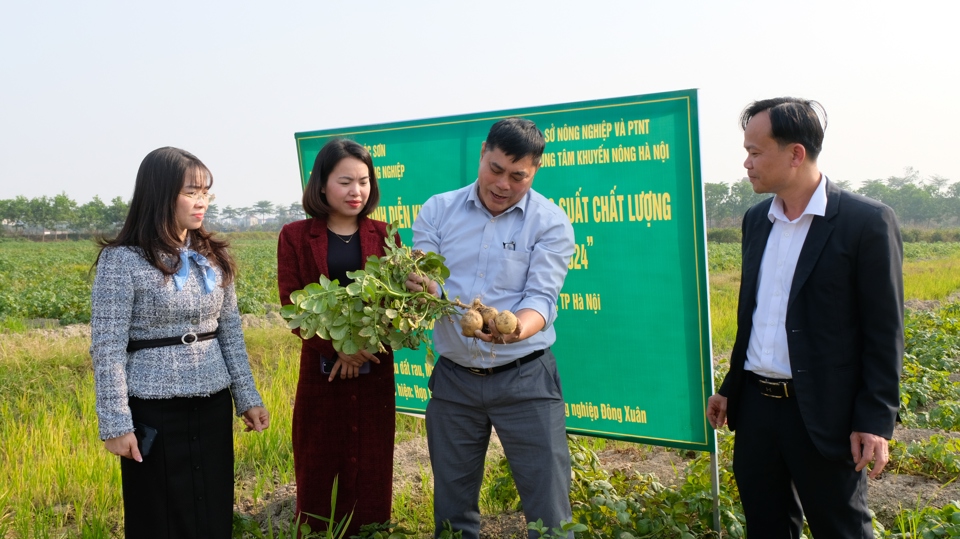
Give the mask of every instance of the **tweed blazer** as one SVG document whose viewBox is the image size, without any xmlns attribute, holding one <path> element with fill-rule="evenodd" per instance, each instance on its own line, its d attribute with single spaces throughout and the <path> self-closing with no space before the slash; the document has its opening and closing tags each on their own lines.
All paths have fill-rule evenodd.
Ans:
<svg viewBox="0 0 960 539">
<path fill-rule="evenodd" d="M 223 273 L 215 267 L 218 285 L 211 293 L 204 293 L 201 270 L 192 262 L 189 276 L 181 291 L 176 290 L 173 280 L 146 261 L 137 247 L 109 247 L 102 250 L 92 291 L 91 334 L 91 354 L 93 362 L 100 438 L 105 440 L 134 431 L 128 401 L 130 396 L 146 399 L 209 396 L 229 387 L 238 415 L 255 406 L 264 406 L 255 386 L 245 347 L 234 285 L 222 287 Z M 126 352 L 128 341 L 163 338 L 216 330 L 217 338 L 192 344 L 142 349 L 131 353 Z"/>
</svg>

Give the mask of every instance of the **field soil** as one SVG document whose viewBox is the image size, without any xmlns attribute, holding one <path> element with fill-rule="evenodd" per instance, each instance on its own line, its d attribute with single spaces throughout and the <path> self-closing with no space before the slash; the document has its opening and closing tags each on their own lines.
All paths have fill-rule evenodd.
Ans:
<svg viewBox="0 0 960 539">
<path fill-rule="evenodd" d="M 960 486 L 955 481 L 943 486 L 935 479 L 910 475 L 898 474 L 889 469 L 876 480 L 869 480 L 868 502 L 871 508 L 885 527 L 890 528 L 894 518 L 901 510 L 927 506 L 940 507 L 951 501 L 960 499 Z M 663 485 L 679 485 L 683 480 L 686 463 L 696 456 L 694 452 L 638 444 L 627 446 L 619 443 L 617 448 L 597 452 L 603 468 L 610 472 L 620 470 L 629 475 L 634 473 L 654 474 Z M 425 438 L 420 437 L 400 443 L 395 448 L 394 490 L 399 491 L 406 485 L 413 485 L 415 496 L 421 483 L 421 470 L 429 470 L 430 463 Z M 274 522 L 290 522 L 293 516 L 296 487 L 292 484 L 282 486 L 256 508 L 250 504 L 238 506 L 238 510 L 249 514 L 263 523 L 269 515 Z M 481 516 L 481 539 L 526 538 L 526 520 L 521 512 Z M 929 430 L 897 428 L 894 438 L 906 442 L 924 440 L 938 432 Z M 492 438 L 488 460 L 502 457 L 502 449 L 494 433 Z M 428 530 L 422 530 L 424 538 L 429 536 Z M 960 436 L 955 432 L 949 436 Z"/>
<path fill-rule="evenodd" d="M 956 481 L 943 484 L 932 478 L 897 473 L 889 468 L 877 479 L 868 481 L 868 504 L 885 527 L 890 528 L 896 514 L 903 510 L 921 507 L 941 507 L 952 500 L 960 500 L 960 484 Z M 614 448 L 596 452 L 603 468 L 610 472 L 621 470 L 629 475 L 634 473 L 654 474 L 663 485 L 679 485 L 683 480 L 687 462 L 697 456 L 694 452 L 647 445 L 617 443 Z M 421 471 L 430 472 L 430 463 L 425 437 L 416 437 L 400 443 L 395 448 L 394 479 L 394 491 L 398 492 L 408 485 L 412 488 L 411 497 L 421 495 Z M 248 499 L 240 500 L 235 509 L 264 524 L 269 518 L 273 523 L 293 521 L 296 487 L 293 483 L 279 486 L 254 504 Z M 494 515 L 482 515 L 481 537 L 489 539 L 526 538 L 526 523 L 522 513 L 505 513 Z M 934 434 L 957 438 L 960 434 L 924 429 L 907 429 L 897 426 L 893 438 L 903 442 L 927 440 Z M 90 337 L 89 325 L 77 325 L 34 330 L 55 337 Z M 243 315 L 244 327 L 265 327 L 283 325 L 283 320 L 275 312 L 265 316 Z M 491 441 L 488 460 L 496 460 L 504 454 L 495 433 Z M 429 530 L 421 530 L 424 538 L 429 536 Z"/>
</svg>

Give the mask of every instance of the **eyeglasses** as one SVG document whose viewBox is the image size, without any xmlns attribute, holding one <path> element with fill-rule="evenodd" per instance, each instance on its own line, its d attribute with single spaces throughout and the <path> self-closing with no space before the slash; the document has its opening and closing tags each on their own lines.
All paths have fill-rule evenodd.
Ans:
<svg viewBox="0 0 960 539">
<path fill-rule="evenodd" d="M 196 202 L 202 199 L 206 200 L 208 203 L 212 203 L 215 200 L 216 196 L 215 194 L 207 192 L 208 193 L 198 191 L 191 193 L 185 193 L 181 192 L 180 195 L 190 199 Z"/>
</svg>

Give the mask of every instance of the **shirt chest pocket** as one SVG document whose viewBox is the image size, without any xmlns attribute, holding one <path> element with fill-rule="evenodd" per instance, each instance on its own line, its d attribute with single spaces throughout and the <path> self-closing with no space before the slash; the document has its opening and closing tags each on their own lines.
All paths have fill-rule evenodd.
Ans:
<svg viewBox="0 0 960 539">
<path fill-rule="evenodd" d="M 527 275 L 530 263 L 530 253 L 503 249 L 501 256 L 497 263 L 497 267 L 494 268 L 495 276 L 493 281 L 495 289 L 505 291 L 518 292 L 523 290 L 527 279 Z"/>
</svg>

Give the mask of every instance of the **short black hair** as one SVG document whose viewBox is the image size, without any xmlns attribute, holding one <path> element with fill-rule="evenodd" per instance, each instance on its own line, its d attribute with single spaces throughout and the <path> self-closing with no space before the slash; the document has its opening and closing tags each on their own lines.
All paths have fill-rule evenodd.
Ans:
<svg viewBox="0 0 960 539">
<path fill-rule="evenodd" d="M 822 143 L 827 123 L 827 115 L 822 105 L 817 101 L 791 97 L 781 97 L 756 101 L 750 104 L 742 113 L 740 119 L 741 127 L 745 130 L 750 120 L 756 115 L 767 110 L 770 116 L 772 136 L 782 148 L 787 144 L 798 143 L 803 145 L 809 158 L 815 162 L 822 149 Z"/>
<path fill-rule="evenodd" d="M 359 214 L 359 217 L 367 216 L 375 210 L 379 202 L 380 194 L 374 167 L 371 155 L 365 147 L 352 140 L 340 138 L 335 138 L 327 142 L 320 151 L 317 156 L 307 184 L 304 190 L 302 201 L 305 212 L 312 217 L 320 217 L 326 219 L 332 211 L 323 190 L 332 171 L 343 158 L 352 157 L 361 161 L 367 166 L 370 184 L 370 192 L 366 204 Z"/>
<path fill-rule="evenodd" d="M 499 149 L 506 155 L 512 157 L 512 161 L 516 162 L 529 155 L 534 165 L 539 166 L 545 146 L 545 141 L 543 133 L 532 121 L 517 117 L 502 119 L 495 123 L 491 128 L 485 143 L 485 150 Z"/>
</svg>

